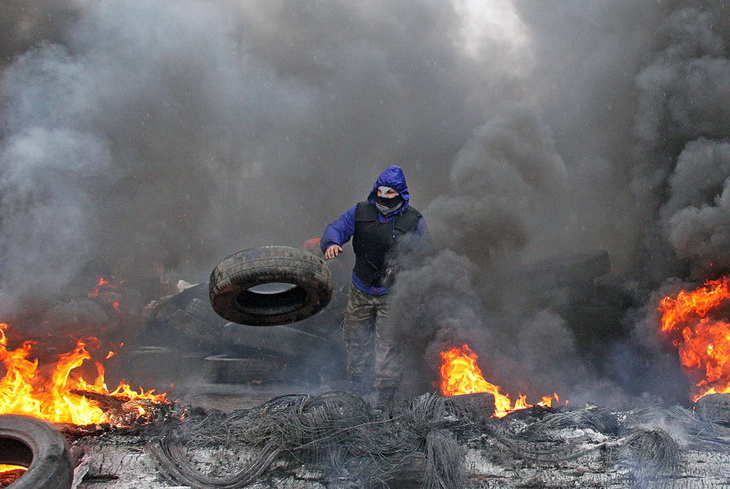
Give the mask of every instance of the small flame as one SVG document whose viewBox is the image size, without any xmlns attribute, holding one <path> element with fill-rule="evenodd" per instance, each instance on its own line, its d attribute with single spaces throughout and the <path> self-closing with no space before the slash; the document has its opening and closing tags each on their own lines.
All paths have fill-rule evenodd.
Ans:
<svg viewBox="0 0 730 489">
<path fill-rule="evenodd" d="M 118 283 L 113 283 L 105 278 L 104 277 L 100 277 L 95 287 L 95 291 L 88 294 L 89 297 L 99 297 L 102 292 L 109 290 L 116 290 L 122 288 L 123 280 Z"/>
<path fill-rule="evenodd" d="M 441 394 L 445 396 L 452 396 L 486 392 L 493 395 L 495 402 L 494 417 L 502 417 L 513 411 L 533 406 L 527 402 L 526 396 L 520 394 L 513 405 L 508 394 L 501 394 L 500 387 L 492 384 L 485 380 L 480 369 L 476 363 L 478 356 L 465 344 L 460 347 L 451 348 L 439 353 L 442 360 L 440 371 L 441 376 L 440 389 Z M 540 405 L 546 407 L 551 407 L 553 397 L 558 402 L 560 401 L 556 393 L 551 396 L 544 396 Z"/>
<path fill-rule="evenodd" d="M 125 281 L 119 281 L 118 283 L 114 283 L 104 277 L 100 277 L 95 287 L 95 290 L 87 295 L 93 298 L 102 298 L 112 306 L 115 310 L 120 311 L 121 302 L 115 299 L 120 295 L 118 291 L 122 289 Z"/>
<path fill-rule="evenodd" d="M 537 405 L 545 407 L 552 407 L 553 399 L 558 404 L 560 403 L 560 399 L 557 393 L 553 393 L 553 395 L 551 396 L 543 396 L 541 401 L 537 403 Z M 567 400 L 566 403 L 567 405 Z"/>
<path fill-rule="evenodd" d="M 31 416 L 52 422 L 71 423 L 78 425 L 98 424 L 111 422 L 110 416 L 101 407 L 98 402 L 91 400 L 76 392 L 82 391 L 123 398 L 127 400 L 144 400 L 156 403 L 167 403 L 166 394 L 154 394 L 154 390 L 135 392 L 123 380 L 114 391 L 109 392 L 104 382 L 104 368 L 100 363 L 93 360 L 88 348 L 97 347 L 99 343 L 95 338 L 79 340 L 72 351 L 59 355 L 57 362 L 53 365 L 39 368 L 39 360 L 30 357 L 36 342 L 26 341 L 16 350 L 8 350 L 5 332 L 9 327 L 8 323 L 0 323 L 0 361 L 7 372 L 0 382 L 0 414 L 19 414 Z M 87 361 L 93 361 L 98 376 L 91 385 L 78 375 L 74 375 L 74 370 Z"/>
<path fill-rule="evenodd" d="M 661 331 L 669 336 L 677 349 L 682 364 L 690 376 L 697 379 L 695 392 L 692 397 L 694 401 L 708 394 L 719 393 L 730 393 L 730 324 L 725 320 L 715 319 L 710 316 L 718 312 L 730 297 L 730 288 L 727 277 L 708 281 L 703 286 L 691 291 L 681 291 L 673 297 L 669 296 L 661 300 L 659 310 L 661 314 Z"/>
</svg>

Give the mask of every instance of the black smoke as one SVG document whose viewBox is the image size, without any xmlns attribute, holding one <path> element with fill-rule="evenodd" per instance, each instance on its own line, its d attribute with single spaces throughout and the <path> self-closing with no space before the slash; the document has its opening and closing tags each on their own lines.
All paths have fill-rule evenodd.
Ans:
<svg viewBox="0 0 730 489">
<path fill-rule="evenodd" d="M 653 332 L 653 294 L 669 281 L 692 282 L 726 271 L 729 215 L 725 187 L 730 168 L 728 145 L 728 8 L 721 1 L 544 1 L 484 2 L 486 15 L 468 10 L 466 2 L 447 0 L 346 3 L 324 0 L 272 1 L 39 0 L 3 3 L 0 9 L 0 308 L 9 317 L 30 305 L 88 293 L 93 276 L 103 272 L 120 278 L 160 276 L 199 282 L 220 259 L 240 249 L 267 244 L 299 245 L 368 193 L 375 177 L 391 163 L 404 167 L 414 204 L 426 216 L 437 251 L 402 276 L 394 310 L 398 336 L 419 338 L 420 349 L 406 359 L 427 385 L 436 352 L 444 343 L 469 341 L 503 384 L 525 382 L 523 393 L 564 389 L 567 397 L 640 395 L 642 389 L 663 395 L 662 385 L 641 373 L 662 370 L 667 358 Z M 522 272 L 533 263 L 565 252 L 608 251 L 614 276 L 633 301 L 623 341 L 611 339 L 596 366 L 570 327 L 562 299 L 530 302 Z M 625 358 L 628 372 L 606 367 L 606 358 Z"/>
</svg>

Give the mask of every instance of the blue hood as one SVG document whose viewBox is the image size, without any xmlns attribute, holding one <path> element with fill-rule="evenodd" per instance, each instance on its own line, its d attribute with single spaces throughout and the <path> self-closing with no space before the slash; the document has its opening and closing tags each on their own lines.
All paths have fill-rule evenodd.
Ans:
<svg viewBox="0 0 730 489">
<path fill-rule="evenodd" d="M 404 173 L 400 167 L 395 165 L 392 165 L 382 172 L 375 182 L 367 200 L 372 203 L 375 203 L 375 198 L 377 194 L 377 188 L 380 186 L 386 186 L 394 189 L 403 197 L 404 201 L 403 210 L 409 207 L 409 193 Z"/>
</svg>

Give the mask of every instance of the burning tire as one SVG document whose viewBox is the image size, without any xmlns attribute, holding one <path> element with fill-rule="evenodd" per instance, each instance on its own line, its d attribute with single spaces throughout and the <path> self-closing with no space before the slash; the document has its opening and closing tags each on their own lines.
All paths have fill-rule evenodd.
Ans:
<svg viewBox="0 0 730 489">
<path fill-rule="evenodd" d="M 212 270 L 209 285 L 209 294 L 211 305 L 217 314 L 231 322 L 254 326 L 272 326 L 293 323 L 307 318 L 322 310 L 331 300 L 333 290 L 331 273 L 324 260 L 308 251 L 284 246 L 268 246 L 243 250 L 228 257 Z"/>
<path fill-rule="evenodd" d="M 28 467 L 27 472 L 11 484 L 12 489 L 71 489 L 73 478 L 73 468 L 70 452 L 66 441 L 62 434 L 46 422 L 32 417 L 17 415 L 0 415 L 0 464 L 18 465 Z"/>
</svg>

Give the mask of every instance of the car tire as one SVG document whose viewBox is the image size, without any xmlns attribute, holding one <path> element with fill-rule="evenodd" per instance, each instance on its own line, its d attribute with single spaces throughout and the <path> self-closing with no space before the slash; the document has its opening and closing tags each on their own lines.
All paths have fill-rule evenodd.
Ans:
<svg viewBox="0 0 730 489">
<path fill-rule="evenodd" d="M 231 255 L 213 269 L 209 283 L 209 294 L 211 305 L 215 312 L 226 320 L 240 324 L 255 326 L 273 326 L 293 323 L 307 318 L 322 310 L 331 301 L 333 289 L 331 273 L 323 259 L 306 250 L 282 246 L 267 246 L 244 250 Z"/>
<path fill-rule="evenodd" d="M 32 417 L 19 415 L 0 415 L 0 464 L 18 465 L 28 467 L 27 471 L 8 487 L 15 489 L 70 489 L 73 481 L 73 468 L 69 447 L 63 435 L 47 422 Z"/>
</svg>

